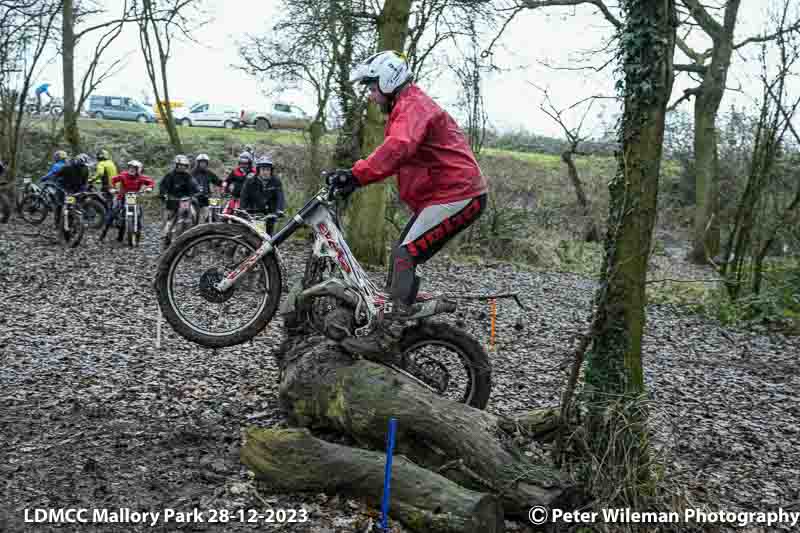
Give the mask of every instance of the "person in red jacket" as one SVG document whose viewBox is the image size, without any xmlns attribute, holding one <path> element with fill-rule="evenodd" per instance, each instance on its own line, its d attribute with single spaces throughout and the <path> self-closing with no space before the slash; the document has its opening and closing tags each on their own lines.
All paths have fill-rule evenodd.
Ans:
<svg viewBox="0 0 800 533">
<path fill-rule="evenodd" d="M 253 155 L 249 152 L 245 151 L 239 155 L 238 166 L 230 172 L 223 182 L 223 190 L 231 194 L 233 198 L 226 206 L 224 212 L 226 214 L 232 214 L 234 210 L 239 208 L 242 189 L 246 180 L 255 173 L 253 165 Z"/>
<path fill-rule="evenodd" d="M 488 186 L 465 136 L 453 118 L 415 84 L 404 56 L 394 51 L 383 51 L 372 56 L 354 70 L 350 78 L 351 83 L 361 83 L 368 87 L 370 99 L 388 116 L 383 143 L 366 158 L 356 162 L 350 171 L 334 173 L 331 185 L 341 189 L 347 194 L 359 187 L 383 180 L 392 175 L 396 175 L 400 198 L 414 213 L 393 248 L 388 279 L 390 302 L 384 309 L 384 319 L 401 320 L 413 316 L 420 280 L 416 273 L 416 267 L 430 259 L 450 240 L 477 219 L 485 209 Z"/>
<path fill-rule="evenodd" d="M 125 194 L 131 192 L 138 192 L 144 187 L 155 188 L 155 182 L 151 177 L 141 174 L 143 168 L 143 164 L 136 160 L 130 160 L 127 165 L 127 170 L 112 178 L 111 181 L 111 186 L 117 189 L 117 194 L 112 209 L 109 213 L 109 217 L 106 224 L 110 225 L 113 222 L 115 213 L 124 207 L 125 198 Z M 122 227 L 118 233 L 117 241 L 122 241 L 124 230 Z M 140 216 L 140 222 L 143 226 L 143 211 Z"/>
</svg>

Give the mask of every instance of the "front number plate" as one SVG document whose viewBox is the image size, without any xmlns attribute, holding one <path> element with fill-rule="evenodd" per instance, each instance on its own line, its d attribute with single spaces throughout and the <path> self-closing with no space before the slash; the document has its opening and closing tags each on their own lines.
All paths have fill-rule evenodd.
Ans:
<svg viewBox="0 0 800 533">
<path fill-rule="evenodd" d="M 126 195 L 126 203 L 129 205 L 136 205 L 137 203 L 137 196 L 134 194 L 130 194 Z"/>
<path fill-rule="evenodd" d="M 66 202 L 68 204 L 74 204 L 76 203 L 76 199 L 75 196 L 69 195 L 68 197 L 67 195 Z"/>
<path fill-rule="evenodd" d="M 211 198 L 210 201 L 210 205 L 213 206 L 218 206 L 219 204 L 219 199 L 215 198 Z"/>
</svg>

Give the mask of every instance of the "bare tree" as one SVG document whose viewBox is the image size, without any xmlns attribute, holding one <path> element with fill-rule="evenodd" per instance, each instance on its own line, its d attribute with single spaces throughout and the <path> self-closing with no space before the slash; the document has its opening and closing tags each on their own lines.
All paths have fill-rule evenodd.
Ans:
<svg viewBox="0 0 800 533">
<path fill-rule="evenodd" d="M 790 98 L 787 83 L 796 72 L 796 66 L 800 60 L 800 47 L 797 43 L 796 36 L 780 30 L 787 28 L 789 0 L 784 0 L 783 7 L 777 18 L 775 43 L 778 59 L 775 75 L 768 74 L 768 46 L 763 43 L 761 53 L 762 69 L 761 80 L 763 89 L 759 119 L 757 126 L 748 179 L 745 189 L 740 199 L 733 228 L 726 247 L 726 259 L 730 257 L 730 262 L 723 262 L 721 269 L 726 281 L 726 288 L 731 299 L 735 300 L 746 291 L 757 294 L 760 290 L 763 276 L 763 263 L 777 232 L 789 219 L 800 203 L 800 187 L 789 205 L 776 217 L 771 216 L 763 204 L 763 195 L 770 186 L 774 186 L 776 175 L 780 173 L 780 164 L 785 157 L 787 149 L 784 136 L 790 130 L 800 143 L 791 121 L 800 103 L 800 98 Z M 793 161 L 783 171 L 796 175 Z"/>
<path fill-rule="evenodd" d="M 589 155 L 584 152 L 580 151 L 579 147 L 587 138 L 581 134 L 584 122 L 594 103 L 599 97 L 590 97 L 582 100 L 564 109 L 560 109 L 555 106 L 547 90 L 539 88 L 544 93 L 545 102 L 539 108 L 561 127 L 567 140 L 567 147 L 561 155 L 562 161 L 566 164 L 569 177 L 575 191 L 578 202 L 586 219 L 586 224 L 581 238 L 587 242 L 599 241 L 600 235 L 592 215 L 590 202 L 584 191 L 583 185 L 579 177 L 578 171 L 574 161 L 575 155 Z M 565 113 L 583 104 L 587 104 L 577 126 L 570 128 L 566 123 Z"/>
<path fill-rule="evenodd" d="M 32 81 L 41 63 L 46 49 L 58 33 L 55 26 L 61 10 L 61 2 L 57 0 L 48 1 L 34 0 L 0 0 L 0 156 L 8 165 L 8 175 L 10 179 L 16 178 L 26 96 L 31 89 Z"/>
<path fill-rule="evenodd" d="M 86 99 L 97 86 L 114 73 L 121 63 L 119 59 L 114 61 L 105 69 L 97 71 L 102 62 L 102 57 L 108 48 L 121 33 L 124 23 L 131 20 L 127 0 L 123 5 L 121 18 L 103 21 L 82 27 L 82 23 L 89 20 L 96 21 L 97 17 L 105 13 L 104 9 L 82 2 L 77 10 L 73 0 L 62 0 L 62 67 L 64 90 L 64 134 L 74 154 L 80 151 L 80 136 L 77 119 Z M 91 58 L 81 80 L 80 93 L 76 99 L 74 77 L 74 53 L 80 39 L 97 32 L 103 32 L 96 44 Z"/>
<path fill-rule="evenodd" d="M 315 192 L 319 185 L 319 176 L 323 166 L 321 158 L 321 140 L 324 134 L 328 108 L 333 93 L 337 64 L 329 59 L 335 55 L 337 27 L 337 1 L 322 2 L 307 0 L 285 0 L 281 7 L 282 18 L 267 35 L 249 35 L 238 51 L 246 65 L 243 70 L 259 78 L 278 82 L 271 92 L 279 92 L 290 86 L 300 85 L 312 89 L 316 102 L 316 112 L 308 131 L 309 143 L 309 162 L 306 178 L 306 192 Z M 315 31 L 308 30 L 318 24 Z M 328 23 L 318 25 L 320 20 Z"/>
<path fill-rule="evenodd" d="M 455 46 L 460 49 L 458 59 L 449 62 L 448 67 L 455 75 L 460 87 L 459 105 L 466 116 L 466 131 L 472 151 L 479 157 L 486 135 L 486 128 L 488 120 L 483 92 L 483 74 L 493 68 L 485 61 L 487 57 L 479 41 L 479 35 L 474 18 L 467 23 L 469 34 L 469 47 L 463 52 L 458 45 L 458 40 L 454 38 Z"/>
<path fill-rule="evenodd" d="M 712 14 L 712 10 L 698 0 L 680 0 L 692 22 L 685 21 L 686 31 L 677 41 L 678 49 L 691 61 L 686 64 L 676 64 L 676 71 L 700 77 L 699 86 L 686 90 L 679 101 L 694 97 L 694 138 L 696 207 L 693 248 L 690 257 L 694 262 L 703 263 L 718 253 L 720 244 L 718 166 L 718 146 L 716 122 L 721 100 L 725 90 L 733 52 L 750 44 L 771 41 L 784 34 L 800 27 L 800 18 L 773 32 L 736 41 L 735 32 L 741 0 L 727 0 L 722 7 L 721 22 Z M 701 52 L 691 48 L 687 42 L 693 30 L 698 27 L 712 42 L 712 46 Z"/>
<path fill-rule="evenodd" d="M 146 67 L 156 102 L 159 107 L 173 149 L 178 153 L 183 153 L 183 148 L 169 101 L 168 64 L 173 50 L 172 46 L 181 36 L 191 39 L 190 33 L 193 29 L 188 11 L 197 11 L 200 0 L 142 0 L 136 16 L 139 27 L 140 46 L 144 56 Z"/>
</svg>

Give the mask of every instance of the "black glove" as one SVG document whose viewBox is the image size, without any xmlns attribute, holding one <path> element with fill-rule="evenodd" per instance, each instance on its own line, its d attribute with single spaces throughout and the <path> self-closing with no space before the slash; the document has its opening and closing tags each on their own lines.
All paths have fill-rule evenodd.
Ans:
<svg viewBox="0 0 800 533">
<path fill-rule="evenodd" d="M 349 169 L 338 169 L 328 175 L 326 179 L 328 186 L 335 191 L 336 195 L 345 196 L 350 194 L 360 186 L 357 180 Z"/>
</svg>

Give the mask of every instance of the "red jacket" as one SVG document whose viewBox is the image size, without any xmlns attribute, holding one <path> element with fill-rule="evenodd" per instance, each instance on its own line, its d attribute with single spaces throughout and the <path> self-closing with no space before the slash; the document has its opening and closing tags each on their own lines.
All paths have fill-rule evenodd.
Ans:
<svg viewBox="0 0 800 533">
<path fill-rule="evenodd" d="M 128 171 L 124 171 L 111 179 L 112 187 L 116 187 L 117 183 L 121 183 L 121 186 L 117 195 L 117 199 L 123 200 L 125 193 L 139 191 L 141 187 L 146 185 L 154 188 L 155 184 L 154 180 L 148 176 L 142 175 L 131 176 Z"/>
<path fill-rule="evenodd" d="M 396 174 L 400 198 L 416 213 L 431 205 L 453 202 L 477 196 L 487 191 L 487 183 L 463 133 L 451 116 L 440 107 L 416 85 L 411 84 L 397 96 L 386 124 L 384 141 L 367 159 L 357 161 L 352 170 L 354 177 L 363 185 L 382 180 Z"/>
</svg>

